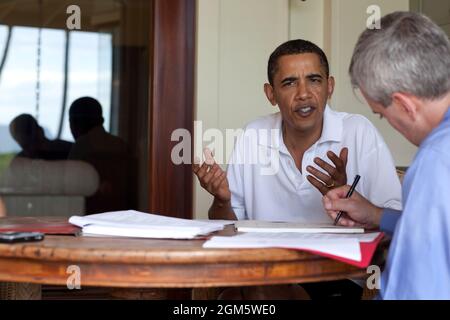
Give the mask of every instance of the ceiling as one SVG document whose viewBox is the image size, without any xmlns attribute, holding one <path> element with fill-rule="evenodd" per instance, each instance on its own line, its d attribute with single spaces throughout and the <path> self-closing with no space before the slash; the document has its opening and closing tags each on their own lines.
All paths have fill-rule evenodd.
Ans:
<svg viewBox="0 0 450 320">
<path fill-rule="evenodd" d="M 79 31 L 102 32 L 115 32 L 114 42 L 120 45 L 147 46 L 149 42 L 149 34 L 151 26 L 149 21 L 153 2 L 150 0 L 0 0 L 0 25 L 36 27 L 49 28 L 67 30 L 67 21 L 73 21 L 71 18 L 73 11 L 67 13 L 67 8 L 72 5 L 76 5 L 80 7 L 81 27 Z"/>
<path fill-rule="evenodd" d="M 130 3 L 132 1 L 110 0 L 9 0 L 2 0 L 0 3 L 0 24 L 18 26 L 42 27 L 49 28 L 66 29 L 66 23 L 71 14 L 66 12 L 68 7 L 74 4 L 80 6 L 82 30 L 89 31 L 93 31 L 98 30 L 107 25 L 118 25 L 120 22 L 122 9 L 126 3 Z"/>
</svg>

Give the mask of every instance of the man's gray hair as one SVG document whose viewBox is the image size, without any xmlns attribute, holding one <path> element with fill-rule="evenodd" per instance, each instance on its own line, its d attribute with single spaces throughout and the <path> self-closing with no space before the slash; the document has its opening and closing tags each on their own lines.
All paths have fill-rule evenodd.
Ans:
<svg viewBox="0 0 450 320">
<path fill-rule="evenodd" d="M 351 80 L 353 87 L 362 89 L 370 98 L 386 107 L 390 105 L 392 101 L 391 95 L 396 92 L 410 93 L 422 99 L 433 100 L 441 97 L 450 91 L 450 42 L 444 31 L 427 17 L 421 14 L 408 12 L 396 12 L 384 16 L 381 20 L 381 29 L 366 30 L 361 34 L 355 47 L 349 69 Z"/>
</svg>

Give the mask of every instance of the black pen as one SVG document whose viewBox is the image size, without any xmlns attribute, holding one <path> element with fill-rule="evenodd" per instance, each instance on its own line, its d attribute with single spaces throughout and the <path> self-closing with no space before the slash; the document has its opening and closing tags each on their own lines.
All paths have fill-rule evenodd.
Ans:
<svg viewBox="0 0 450 320">
<path fill-rule="evenodd" d="M 360 175 L 356 175 L 353 183 L 346 196 L 346 198 L 350 198 L 356 187 L 356 186 L 360 179 Z M 334 225 L 337 225 L 338 222 L 344 212 L 343 211 L 339 211 L 334 222 Z"/>
</svg>

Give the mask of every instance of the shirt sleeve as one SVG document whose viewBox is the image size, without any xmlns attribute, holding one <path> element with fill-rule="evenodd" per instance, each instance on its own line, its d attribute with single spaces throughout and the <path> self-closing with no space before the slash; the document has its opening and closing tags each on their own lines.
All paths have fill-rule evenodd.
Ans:
<svg viewBox="0 0 450 320">
<path fill-rule="evenodd" d="M 401 215 L 401 211 L 396 210 L 387 208 L 386 207 L 383 211 L 382 220 L 381 218 L 380 227 L 381 231 L 385 232 L 391 235 L 393 234 L 398 221 Z"/>
</svg>

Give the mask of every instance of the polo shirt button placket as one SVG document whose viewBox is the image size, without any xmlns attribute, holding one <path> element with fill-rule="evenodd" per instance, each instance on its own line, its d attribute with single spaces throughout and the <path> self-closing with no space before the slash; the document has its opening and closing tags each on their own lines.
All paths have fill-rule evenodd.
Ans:
<svg viewBox="0 0 450 320">
<path fill-rule="evenodd" d="M 296 179 L 295 177 L 296 181 L 296 189 L 299 190 L 301 189 L 303 178 L 302 173 L 295 165 Z"/>
<path fill-rule="evenodd" d="M 294 173 L 296 169 L 297 170 L 295 163 L 293 159 L 289 159 L 289 164 L 292 170 L 294 170 Z"/>
<path fill-rule="evenodd" d="M 307 170 L 306 172 L 306 167 L 311 163 L 310 159 L 311 159 L 310 155 L 310 151 L 307 151 L 304 155 L 302 163 L 302 171 L 304 179 L 301 182 L 300 180 L 300 184 L 299 189 L 303 183 L 309 183 L 307 179 L 306 178 L 307 175 L 309 174 Z"/>
<path fill-rule="evenodd" d="M 298 169 L 295 164 L 295 163 L 291 156 L 288 161 L 288 164 L 290 168 L 291 168 L 295 183 L 295 189 L 298 190 L 300 186 L 300 184 L 299 177 L 300 173 Z"/>
</svg>

